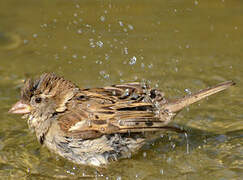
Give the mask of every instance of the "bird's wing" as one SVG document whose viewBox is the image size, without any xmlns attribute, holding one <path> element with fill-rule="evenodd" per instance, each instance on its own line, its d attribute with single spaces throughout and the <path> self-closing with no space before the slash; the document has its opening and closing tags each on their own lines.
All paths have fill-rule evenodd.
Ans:
<svg viewBox="0 0 243 180">
<path fill-rule="evenodd" d="M 162 119 L 157 117 L 158 110 L 156 102 L 165 103 L 166 101 L 163 96 L 163 93 L 157 90 L 151 89 L 147 86 L 139 83 L 127 83 L 129 84 L 115 85 L 103 88 L 85 89 L 81 90 L 76 96 L 72 98 L 68 105 L 69 110 L 59 117 L 59 125 L 62 130 L 68 134 L 85 139 L 96 138 L 104 134 L 125 133 L 135 132 L 154 131 L 159 130 L 165 126 L 168 123 Z"/>
</svg>

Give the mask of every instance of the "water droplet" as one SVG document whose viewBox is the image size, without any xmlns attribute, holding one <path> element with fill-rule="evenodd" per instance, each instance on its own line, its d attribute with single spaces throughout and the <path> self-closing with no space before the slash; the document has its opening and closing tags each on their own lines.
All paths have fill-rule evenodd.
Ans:
<svg viewBox="0 0 243 180">
<path fill-rule="evenodd" d="M 110 78 L 109 77 L 109 74 L 107 74 L 103 77 L 106 79 Z"/>
<path fill-rule="evenodd" d="M 128 24 L 128 28 L 131 30 L 133 30 L 134 29 L 132 25 L 130 24 Z"/>
<path fill-rule="evenodd" d="M 149 66 L 147 67 L 151 69 L 153 66 L 152 62 L 151 64 L 147 65 Z"/>
<path fill-rule="evenodd" d="M 128 48 L 126 46 L 124 49 L 124 54 L 128 54 Z"/>
<path fill-rule="evenodd" d="M 102 61 L 101 60 L 97 60 L 96 63 L 97 64 L 102 64 Z"/>
<path fill-rule="evenodd" d="M 23 41 L 24 44 L 27 44 L 29 41 L 25 39 Z"/>
<path fill-rule="evenodd" d="M 43 24 L 39 26 L 41 26 L 41 28 L 46 28 L 47 26 L 47 24 Z"/>
<path fill-rule="evenodd" d="M 130 92 L 129 89 L 126 89 L 124 93 L 124 96 L 129 96 Z"/>
<path fill-rule="evenodd" d="M 141 68 L 144 68 L 145 66 L 145 64 L 143 63 L 141 63 Z"/>
<path fill-rule="evenodd" d="M 74 13 L 73 16 L 76 17 L 79 15 L 76 13 Z"/>
<path fill-rule="evenodd" d="M 189 89 L 185 88 L 187 89 L 184 89 L 185 92 L 189 94 L 193 94 L 192 93 Z"/>
<path fill-rule="evenodd" d="M 91 48 L 94 48 L 95 46 L 93 42 L 91 42 L 90 45 Z"/>
<path fill-rule="evenodd" d="M 124 26 L 122 21 L 118 21 L 118 22 L 120 26 Z"/>
<path fill-rule="evenodd" d="M 98 41 L 97 43 L 96 41 L 96 45 L 99 47 L 102 47 L 104 43 L 102 41 Z"/>
<path fill-rule="evenodd" d="M 114 96 L 116 96 L 116 91 L 114 89 L 112 92 L 113 97 Z"/>
<path fill-rule="evenodd" d="M 100 71 L 100 74 L 103 78 L 108 79 L 109 78 L 109 74 L 104 71 Z"/>
<path fill-rule="evenodd" d="M 72 57 L 73 59 L 77 59 L 77 54 L 73 54 Z"/>
<path fill-rule="evenodd" d="M 145 152 L 143 152 L 143 157 L 146 157 L 147 155 L 147 153 Z"/>
<path fill-rule="evenodd" d="M 36 34 L 31 35 L 34 37 L 32 38 L 37 38 L 39 36 Z"/>
<path fill-rule="evenodd" d="M 82 32 L 82 29 L 80 29 L 76 32 L 79 34 L 83 33 Z"/>
<path fill-rule="evenodd" d="M 108 60 L 109 59 L 109 55 L 107 54 L 105 54 L 105 59 Z"/>
<path fill-rule="evenodd" d="M 134 65 L 136 62 L 137 58 L 134 56 L 130 59 L 129 63 L 130 65 Z"/>
<path fill-rule="evenodd" d="M 88 123 L 88 127 L 91 127 L 92 125 L 92 123 L 89 119 Z"/>
<path fill-rule="evenodd" d="M 55 59 L 59 59 L 59 55 L 58 54 L 54 54 L 54 57 Z"/>
<path fill-rule="evenodd" d="M 100 19 L 103 23 L 105 21 L 105 17 L 103 16 L 101 16 Z"/>
<path fill-rule="evenodd" d="M 184 133 L 186 140 L 186 153 L 189 154 L 189 148 L 190 150 L 189 145 L 188 136 L 186 132 Z"/>
</svg>

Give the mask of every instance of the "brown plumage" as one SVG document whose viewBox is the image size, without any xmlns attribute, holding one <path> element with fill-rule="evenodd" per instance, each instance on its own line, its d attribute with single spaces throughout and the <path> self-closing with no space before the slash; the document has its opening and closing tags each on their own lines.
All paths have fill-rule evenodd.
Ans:
<svg viewBox="0 0 243 180">
<path fill-rule="evenodd" d="M 38 139 L 41 144 L 45 144 L 48 148 L 62 156 L 76 163 L 99 166 L 102 164 L 107 164 L 110 160 L 124 157 L 128 157 L 142 146 L 147 141 L 144 132 L 158 131 L 169 129 L 168 124 L 179 111 L 185 107 L 201 99 L 225 89 L 234 84 L 232 81 L 228 81 L 177 100 L 171 101 L 166 100 L 163 93 L 158 90 L 150 88 L 148 85 L 136 82 L 99 88 L 87 89 L 81 89 L 69 81 L 57 76 L 53 73 L 44 73 L 40 78 L 34 81 L 27 79 L 21 92 L 21 100 L 14 105 L 10 110 L 11 113 L 18 113 L 27 114 L 29 128 L 35 132 Z"/>
</svg>

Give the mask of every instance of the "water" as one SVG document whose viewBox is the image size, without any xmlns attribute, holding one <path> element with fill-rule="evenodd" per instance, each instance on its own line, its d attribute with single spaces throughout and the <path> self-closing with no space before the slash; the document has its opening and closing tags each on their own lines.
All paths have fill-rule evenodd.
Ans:
<svg viewBox="0 0 243 180">
<path fill-rule="evenodd" d="M 145 1 L 141 0 L 111 1 L 69 1 L 61 0 L 55 1 L 11 0 L 0 2 L 0 118 L 0 177 L 31 179 L 74 178 L 78 177 L 108 179 L 242 179 L 243 155 L 242 135 L 243 123 L 242 95 L 243 59 L 243 41 L 242 37 L 243 29 L 242 17 L 243 5 L 242 1 Z M 67 78 L 82 87 L 94 87 L 125 82 L 145 81 L 153 86 L 163 90 L 168 97 L 175 98 L 226 80 L 233 80 L 237 83 L 236 87 L 202 101 L 184 110 L 178 115 L 173 123 L 187 130 L 187 135 L 170 133 L 147 145 L 131 158 L 112 163 L 105 168 L 95 168 L 76 165 L 55 155 L 39 145 L 34 135 L 30 133 L 25 121 L 18 116 L 10 115 L 6 112 L 19 96 L 19 89 L 25 77 L 34 77 L 44 72 L 53 71 Z"/>
</svg>

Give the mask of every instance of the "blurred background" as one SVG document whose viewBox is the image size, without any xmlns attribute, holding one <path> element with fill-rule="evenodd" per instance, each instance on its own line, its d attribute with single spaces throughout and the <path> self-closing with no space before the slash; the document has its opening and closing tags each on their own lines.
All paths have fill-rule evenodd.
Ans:
<svg viewBox="0 0 243 180">
<path fill-rule="evenodd" d="M 242 141 L 243 133 L 243 92 L 242 88 L 243 78 L 243 1 L 231 0 L 204 1 L 192 0 L 152 0 L 148 1 L 142 0 L 46 0 L 9 0 L 0 2 L 0 178 L 45 179 L 61 178 L 129 179 L 243 179 L 243 145 Z M 131 158 L 112 163 L 105 168 L 99 168 L 87 167 L 74 164 L 50 152 L 44 147 L 40 147 L 34 135 L 28 129 L 26 122 L 18 116 L 10 115 L 6 112 L 19 96 L 19 92 L 24 80 L 29 77 L 36 77 L 45 72 L 54 72 L 65 77 L 83 88 L 137 81 L 146 81 L 152 86 L 163 90 L 168 98 L 176 98 L 227 80 L 234 80 L 238 85 L 191 106 L 180 113 L 176 118 L 173 125 L 187 129 L 187 134 L 181 134 L 169 133 L 143 147 L 143 149 Z"/>
</svg>

